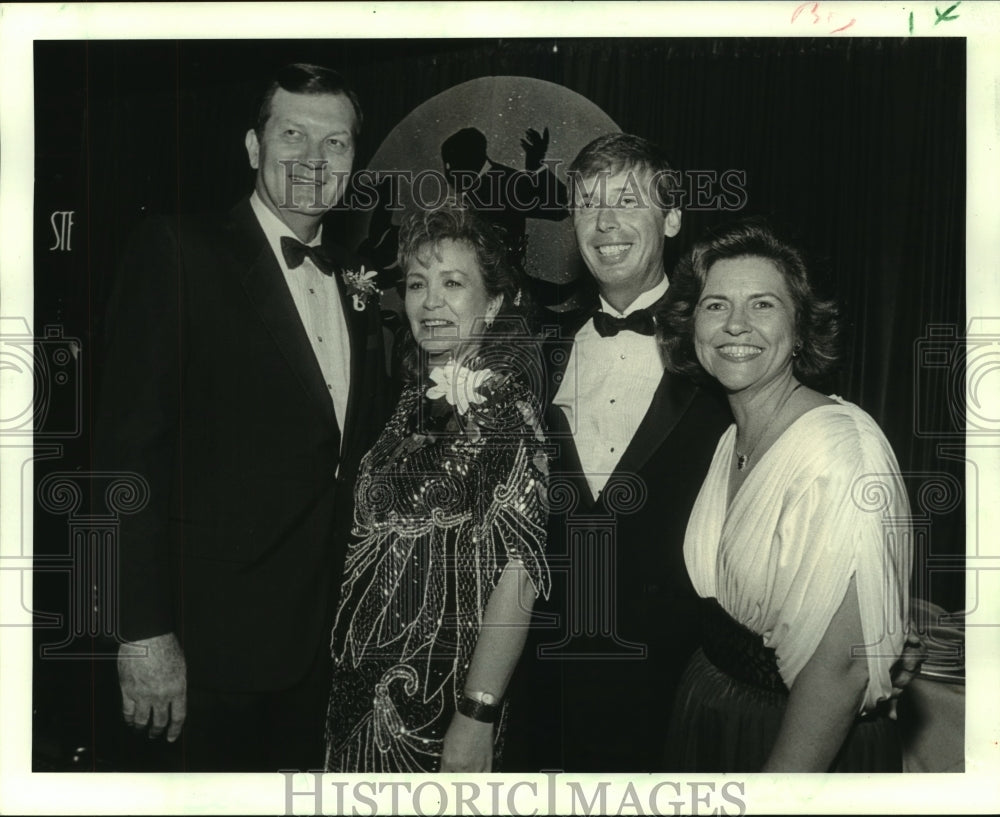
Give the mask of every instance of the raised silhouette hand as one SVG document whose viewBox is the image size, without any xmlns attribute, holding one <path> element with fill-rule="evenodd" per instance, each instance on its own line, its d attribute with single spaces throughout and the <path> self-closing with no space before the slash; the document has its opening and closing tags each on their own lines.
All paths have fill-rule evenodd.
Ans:
<svg viewBox="0 0 1000 817">
<path fill-rule="evenodd" d="M 530 127 L 525 133 L 525 137 L 519 141 L 525 153 L 525 170 L 534 171 L 540 168 L 547 152 L 549 141 L 549 131 L 547 126 L 541 134 L 536 130 Z"/>
</svg>

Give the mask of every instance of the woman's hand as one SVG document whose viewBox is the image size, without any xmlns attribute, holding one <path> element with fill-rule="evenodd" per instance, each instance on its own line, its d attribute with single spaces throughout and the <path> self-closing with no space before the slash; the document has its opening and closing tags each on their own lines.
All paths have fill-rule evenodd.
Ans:
<svg viewBox="0 0 1000 817">
<path fill-rule="evenodd" d="M 890 709 L 888 715 L 893 720 L 897 720 L 897 701 L 911 681 L 919 675 L 923 664 L 928 655 L 927 645 L 912 631 L 907 637 L 904 643 L 902 654 L 892 668 L 891 673 L 892 688 Z"/>
<path fill-rule="evenodd" d="M 444 739 L 441 764 L 441 772 L 458 772 L 487 773 L 492 771 L 494 724 L 477 721 L 457 712 L 453 717 Z"/>
</svg>

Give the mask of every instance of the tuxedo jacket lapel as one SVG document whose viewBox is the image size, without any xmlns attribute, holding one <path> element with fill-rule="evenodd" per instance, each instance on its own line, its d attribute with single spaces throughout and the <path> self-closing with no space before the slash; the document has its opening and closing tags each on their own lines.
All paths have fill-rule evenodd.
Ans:
<svg viewBox="0 0 1000 817">
<path fill-rule="evenodd" d="M 256 309 L 268 331 L 306 392 L 317 404 L 324 416 L 332 423 L 336 423 L 336 416 L 321 369 L 310 344 L 298 312 L 279 265 L 248 202 L 244 200 L 231 212 L 227 230 L 230 246 L 240 262 L 240 279 L 247 296 Z"/>
<path fill-rule="evenodd" d="M 545 337 L 542 347 L 545 358 L 544 364 L 546 376 L 546 394 L 544 400 L 546 406 L 551 405 L 559 390 L 566 372 L 573 348 L 573 333 L 568 333 L 564 327 L 546 327 L 545 331 L 550 334 Z"/>
<path fill-rule="evenodd" d="M 324 248 L 333 262 L 333 273 L 340 293 L 342 312 L 347 323 L 350 341 L 350 385 L 344 427 L 343 447 L 349 445 L 354 436 L 346 431 L 355 428 L 357 423 L 364 420 L 361 409 L 366 403 L 364 390 L 368 387 L 365 376 L 371 351 L 378 352 L 377 338 L 370 338 L 372 314 L 378 315 L 379 303 L 378 298 L 369 298 L 363 310 L 355 309 L 352 295 L 348 293 L 344 273 L 348 271 L 360 271 L 361 266 L 338 246 L 324 242 Z M 380 322 L 376 318 L 373 330 L 379 331 Z M 379 360 L 373 365 L 380 365 Z"/>
<path fill-rule="evenodd" d="M 565 317 L 558 327 L 549 327 L 553 334 L 545 339 L 544 349 L 546 357 L 547 385 L 547 422 L 550 439 L 558 448 L 552 472 L 566 482 L 578 500 L 576 512 L 588 509 L 594 504 L 593 496 L 582 467 L 573 432 L 564 412 L 559 407 L 552 405 L 565 376 L 572 354 L 575 335 L 590 318 L 597 307 L 593 306 Z"/>
<path fill-rule="evenodd" d="M 574 513 L 586 512 L 595 503 L 580 461 L 579 453 L 568 421 L 563 411 L 555 406 L 550 406 L 547 413 L 547 420 L 549 439 L 558 448 L 552 466 L 549 489 L 550 493 L 555 493 L 561 490 L 569 490 L 578 501 L 571 506 Z"/>
<path fill-rule="evenodd" d="M 634 474 L 638 472 L 669 436 L 682 416 L 694 399 L 697 389 L 687 378 L 671 374 L 665 368 L 648 409 L 615 470 L 615 474 Z M 658 301 L 649 307 L 654 314 L 667 298 L 665 293 Z"/>
</svg>

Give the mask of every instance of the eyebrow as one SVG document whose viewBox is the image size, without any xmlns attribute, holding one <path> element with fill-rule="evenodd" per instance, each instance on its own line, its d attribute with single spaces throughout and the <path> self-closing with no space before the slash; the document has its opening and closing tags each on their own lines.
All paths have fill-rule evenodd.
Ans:
<svg viewBox="0 0 1000 817">
<path fill-rule="evenodd" d="M 466 278 L 470 277 L 468 273 L 458 268 L 448 268 L 440 270 L 440 274 L 457 274 Z M 414 270 L 405 272 L 405 277 L 417 276 L 426 277 L 426 273 L 419 270 Z"/>
<path fill-rule="evenodd" d="M 771 297 L 783 303 L 784 303 L 784 299 L 774 292 L 768 291 L 755 293 L 748 296 L 748 300 L 764 297 Z M 706 299 L 712 298 L 720 300 L 730 301 L 731 300 L 728 296 L 719 294 L 705 293 L 699 298 L 698 303 L 700 303 Z"/>
<path fill-rule="evenodd" d="M 279 116 L 274 118 L 277 123 L 284 127 L 294 127 L 298 129 L 305 129 L 309 126 L 301 120 L 287 116 L 283 117 Z M 347 134 L 354 134 L 350 128 L 338 128 L 325 134 L 325 136 Z"/>
</svg>

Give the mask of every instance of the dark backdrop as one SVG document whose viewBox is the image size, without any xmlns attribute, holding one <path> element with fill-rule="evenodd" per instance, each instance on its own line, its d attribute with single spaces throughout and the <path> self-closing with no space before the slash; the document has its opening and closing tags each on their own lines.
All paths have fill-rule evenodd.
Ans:
<svg viewBox="0 0 1000 817">
<path fill-rule="evenodd" d="M 589 98 L 622 127 L 662 144 L 678 168 L 746 172 L 747 214 L 769 214 L 791 230 L 846 306 L 850 327 L 843 371 L 829 387 L 867 410 L 881 424 L 897 454 L 922 525 L 913 589 L 954 611 L 964 607 L 964 503 L 961 492 L 946 488 L 964 482 L 964 462 L 938 453 L 942 443 L 962 444 L 962 357 L 956 349 L 965 324 L 965 41 L 922 39 L 697 39 L 238 41 L 37 42 L 35 49 L 35 333 L 60 326 L 63 338 L 79 339 L 79 432 L 59 437 L 57 409 L 44 418 L 62 456 L 36 464 L 36 485 L 51 471 L 86 473 L 89 467 L 91 406 L 101 361 L 93 354 L 117 255 L 125 237 L 144 213 L 227 208 L 249 191 L 252 179 L 242 144 L 261 84 L 274 68 L 291 61 L 319 62 L 344 71 L 361 97 L 367 121 L 355 166 L 363 168 L 387 133 L 417 105 L 458 83 L 484 76 L 519 74 L 558 83 Z M 74 589 L 69 572 L 56 569 L 35 576 L 35 611 L 63 614 L 62 620 L 36 629 L 37 647 L 68 640 L 62 652 L 79 660 L 35 659 L 35 768 L 129 768 L 129 744 L 113 727 L 117 704 L 112 660 L 88 658 L 98 641 L 72 637 Z M 70 552 L 73 519 L 36 506 L 34 552 L 59 567 Z M 704 227 L 734 215 L 714 210 L 688 211 L 677 247 L 689 244 Z M 72 250 L 53 251 L 52 211 L 75 211 Z M 100 512 L 86 489 L 82 512 Z"/>
</svg>

